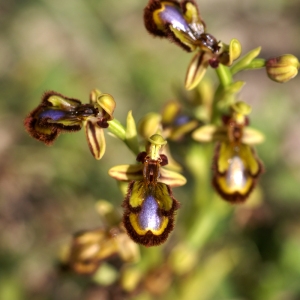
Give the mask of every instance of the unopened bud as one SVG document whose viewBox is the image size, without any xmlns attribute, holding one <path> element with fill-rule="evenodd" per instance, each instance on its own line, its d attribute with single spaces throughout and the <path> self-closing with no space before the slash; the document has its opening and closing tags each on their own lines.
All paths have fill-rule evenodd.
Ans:
<svg viewBox="0 0 300 300">
<path fill-rule="evenodd" d="M 267 60 L 266 65 L 266 69 L 268 77 L 272 80 L 280 83 L 284 83 L 295 77 L 298 73 L 299 65 L 299 60 L 295 56 L 288 54 Z"/>
</svg>

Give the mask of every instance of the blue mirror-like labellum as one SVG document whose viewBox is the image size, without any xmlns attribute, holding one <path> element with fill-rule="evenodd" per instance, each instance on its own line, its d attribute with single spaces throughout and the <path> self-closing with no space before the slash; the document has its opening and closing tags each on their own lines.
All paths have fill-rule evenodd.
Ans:
<svg viewBox="0 0 300 300">
<path fill-rule="evenodd" d="M 67 112 L 60 110 L 48 109 L 50 110 L 45 110 L 39 114 L 39 117 L 42 118 L 50 118 L 52 120 L 57 121 L 65 117 Z"/>
<path fill-rule="evenodd" d="M 245 168 L 244 164 L 242 160 L 239 156 L 235 155 L 229 161 L 229 165 L 226 176 L 226 182 L 228 187 L 234 189 L 234 188 L 238 188 L 240 189 L 244 188 L 247 182 L 247 178 L 245 172 Z"/>
<path fill-rule="evenodd" d="M 172 27 L 176 29 L 187 33 L 193 38 L 195 38 L 188 24 L 182 15 L 182 12 L 177 8 L 173 6 L 167 5 L 165 5 L 165 9 L 160 12 L 159 15 L 164 22 L 171 25 Z"/>
<path fill-rule="evenodd" d="M 185 124 L 189 122 L 190 120 L 191 122 L 191 118 L 185 115 L 181 115 L 177 117 L 174 121 L 174 125 L 176 126 L 180 126 Z"/>
<path fill-rule="evenodd" d="M 147 195 L 142 205 L 141 210 L 138 217 L 138 222 L 142 229 L 147 230 L 157 230 L 160 228 L 161 224 L 161 219 L 158 213 L 158 204 L 154 197 L 151 195 Z"/>
</svg>

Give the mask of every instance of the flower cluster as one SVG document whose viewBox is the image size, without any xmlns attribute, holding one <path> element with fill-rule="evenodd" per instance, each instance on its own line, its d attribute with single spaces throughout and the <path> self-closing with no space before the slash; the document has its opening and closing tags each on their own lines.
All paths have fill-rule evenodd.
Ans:
<svg viewBox="0 0 300 300">
<path fill-rule="evenodd" d="M 298 74 L 300 63 L 295 56 L 288 54 L 266 60 L 258 57 L 261 47 L 253 49 L 237 61 L 241 53 L 241 46 L 238 40 L 232 39 L 228 45 L 218 40 L 211 34 L 206 31 L 206 26 L 200 15 L 198 6 L 194 0 L 150 0 L 144 11 L 144 21 L 146 29 L 154 36 L 167 38 L 188 52 L 196 52 L 190 63 L 186 74 L 185 89 L 190 90 L 198 86 L 198 93 L 202 87 L 200 82 L 209 66 L 216 70 L 220 84 L 211 94 L 210 100 L 204 101 L 196 101 L 195 108 L 207 106 L 201 111 L 206 115 L 202 120 L 191 106 L 185 113 L 182 105 L 175 101 L 167 102 L 161 114 L 150 113 L 141 118 L 138 128 L 130 110 L 128 114 L 126 127 L 113 117 L 116 104 L 113 97 L 94 89 L 90 95 L 89 103 L 84 104 L 79 100 L 67 97 L 53 91 L 45 92 L 40 103 L 26 118 L 24 124 L 30 136 L 50 146 L 61 132 L 74 132 L 84 128 L 91 153 L 97 159 L 101 159 L 104 154 L 106 146 L 103 129 L 107 128 L 117 137 L 136 155 L 137 164 L 115 166 L 109 170 L 109 175 L 116 180 L 128 183 L 127 192 L 123 201 L 123 225 L 113 225 L 114 231 L 106 228 L 83 232 L 74 236 L 65 264 L 79 273 L 93 273 L 102 261 L 113 255 L 119 255 L 125 262 L 124 253 L 120 249 L 120 236 L 127 246 L 133 241 L 147 247 L 159 245 L 166 241 L 174 227 L 175 214 L 180 205 L 173 195 L 172 187 L 181 186 L 186 183 L 185 177 L 177 172 L 183 170 L 173 159 L 166 141 L 181 142 L 190 134 L 194 140 L 201 143 L 210 142 L 216 143 L 212 167 L 212 185 L 223 199 L 234 204 L 244 202 L 252 192 L 264 168 L 253 146 L 262 142 L 264 138 L 260 132 L 249 127 L 249 116 L 252 108 L 244 102 L 238 101 L 236 95 L 245 83 L 241 81 L 234 81 L 233 76 L 241 71 L 265 68 L 269 78 L 277 82 L 287 82 Z M 137 133 L 146 141 L 146 147 L 142 150 Z"/>
</svg>

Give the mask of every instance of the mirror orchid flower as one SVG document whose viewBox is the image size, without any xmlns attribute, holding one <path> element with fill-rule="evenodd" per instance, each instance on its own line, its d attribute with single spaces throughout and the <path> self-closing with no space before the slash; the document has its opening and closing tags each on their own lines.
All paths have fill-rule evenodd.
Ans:
<svg viewBox="0 0 300 300">
<path fill-rule="evenodd" d="M 168 157 L 160 152 L 167 141 L 160 134 L 154 134 L 149 139 L 149 144 L 146 151 L 139 153 L 136 160 L 142 164 L 134 165 L 122 165 L 114 167 L 109 170 L 109 175 L 117 180 L 126 181 L 130 181 L 128 188 L 127 194 L 123 202 L 124 213 L 123 216 L 123 222 L 128 234 L 134 241 L 147 247 L 159 245 L 165 242 L 174 227 L 174 222 L 175 212 L 179 207 L 179 202 L 174 198 L 171 187 L 184 185 L 186 180 L 183 176 L 176 172 L 165 169 L 162 167 L 168 164 Z"/>
<path fill-rule="evenodd" d="M 144 11 L 144 23 L 148 32 L 155 36 L 165 37 L 179 46 L 183 49 L 189 52 L 197 51 L 195 55 L 192 59 L 187 71 L 185 82 L 186 89 L 190 90 L 196 87 L 203 77 L 208 67 L 217 68 L 220 63 L 229 67 L 240 55 L 241 51 L 241 46 L 238 40 L 234 39 L 230 42 L 230 46 L 217 40 L 212 34 L 206 32 L 206 26 L 200 15 L 196 2 L 192 0 L 177 1 L 173 0 L 166 1 L 162 0 L 150 0 Z"/>
<path fill-rule="evenodd" d="M 260 132 L 252 128 L 248 127 L 249 120 L 247 116 L 251 110 L 250 106 L 243 102 L 237 102 L 231 106 L 231 114 L 223 117 L 223 126 L 207 125 L 199 128 L 193 132 L 192 136 L 196 141 L 203 142 L 216 141 L 215 154 L 213 160 L 213 174 L 212 183 L 216 190 L 223 199 L 232 203 L 240 203 L 246 200 L 254 188 L 260 175 L 264 170 L 263 165 L 257 155 L 253 145 L 263 142 L 264 137 Z"/>
<path fill-rule="evenodd" d="M 101 159 L 105 151 L 106 146 L 103 129 L 109 126 L 109 121 L 113 119 L 113 113 L 116 105 L 112 96 L 108 94 L 104 94 L 97 90 L 93 90 L 90 95 L 90 104 L 83 104 L 78 100 L 64 96 L 59 93 L 52 91 L 47 92 L 43 95 L 42 100 L 39 106 L 29 113 L 24 122 L 25 128 L 32 137 L 48 145 L 53 143 L 60 133 L 65 132 L 74 132 L 79 130 L 84 127 L 89 147 L 91 152 L 96 159 Z"/>
</svg>

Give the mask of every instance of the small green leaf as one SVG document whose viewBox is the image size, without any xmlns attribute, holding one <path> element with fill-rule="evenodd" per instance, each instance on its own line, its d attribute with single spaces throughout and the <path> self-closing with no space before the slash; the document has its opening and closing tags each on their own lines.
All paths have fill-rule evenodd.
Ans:
<svg viewBox="0 0 300 300">
<path fill-rule="evenodd" d="M 216 102 L 218 109 L 222 111 L 225 110 L 234 103 L 236 98 L 235 95 L 240 92 L 245 83 L 244 81 L 237 81 L 227 86 L 217 95 Z"/>
<path fill-rule="evenodd" d="M 243 70 L 247 69 L 247 68 L 252 61 L 260 54 L 261 48 L 262 47 L 259 47 L 254 49 L 249 52 L 244 56 L 236 63 L 231 67 L 231 74 L 233 75 Z"/>
<path fill-rule="evenodd" d="M 228 67 L 221 64 L 219 64 L 219 67 L 215 69 L 220 82 L 220 84 L 223 88 L 231 84 L 232 82 L 232 77 L 230 71 L 230 69 Z"/>
<path fill-rule="evenodd" d="M 136 125 L 135 121 L 132 115 L 132 111 L 129 111 L 127 117 L 126 134 L 125 132 L 126 139 L 126 143 L 131 150 L 136 154 L 140 153 L 139 152 L 139 146 L 138 142 Z"/>
<path fill-rule="evenodd" d="M 247 69 L 257 69 L 264 68 L 266 65 L 266 60 L 261 58 L 257 58 L 253 59 L 251 63 L 248 65 Z"/>
</svg>

